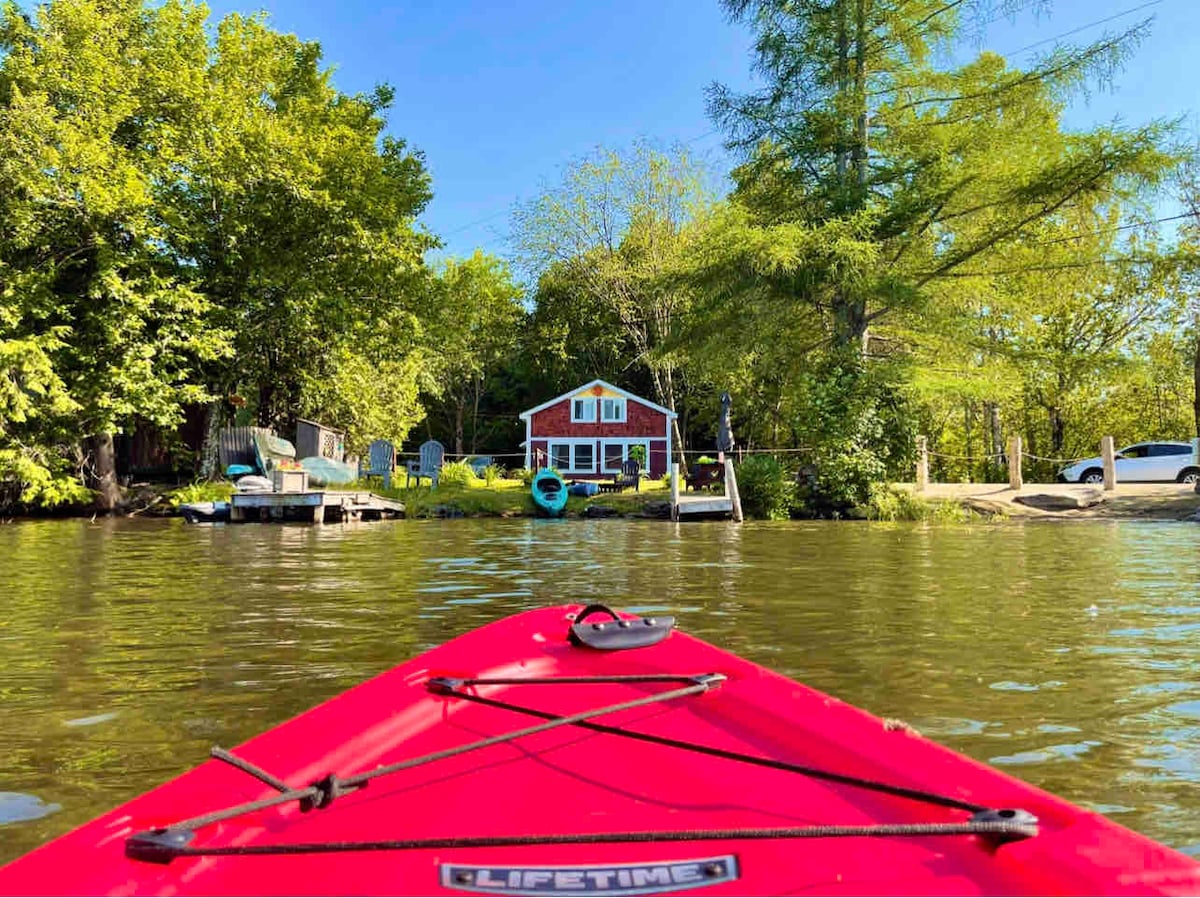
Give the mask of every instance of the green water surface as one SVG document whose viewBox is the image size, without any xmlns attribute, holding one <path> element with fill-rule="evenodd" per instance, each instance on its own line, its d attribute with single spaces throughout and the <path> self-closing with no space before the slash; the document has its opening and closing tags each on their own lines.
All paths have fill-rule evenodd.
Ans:
<svg viewBox="0 0 1200 898">
<path fill-rule="evenodd" d="M 632 609 L 671 609 L 688 631 L 883 716 L 902 718 L 924 734 L 1200 856 L 1200 532 L 1196 525 L 1098 522 L 950 526 L 801 523 L 743 525 L 616 521 L 457 520 L 325 527 L 262 525 L 190 527 L 179 521 L 64 521 L 0 525 L 0 863 L 203 761 L 211 744 L 230 746 L 459 633 L 518 610 L 567 601 L 601 600 Z"/>
</svg>

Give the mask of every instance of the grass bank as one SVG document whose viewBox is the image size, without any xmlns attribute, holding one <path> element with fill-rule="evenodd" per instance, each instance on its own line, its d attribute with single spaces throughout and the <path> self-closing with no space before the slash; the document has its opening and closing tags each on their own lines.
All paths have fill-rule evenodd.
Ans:
<svg viewBox="0 0 1200 898">
<path fill-rule="evenodd" d="M 482 480 L 465 483 L 440 483 L 437 489 L 425 487 L 383 489 L 377 480 L 358 483 L 354 488 L 367 490 L 405 504 L 406 518 L 467 517 L 535 517 L 538 512 L 532 500 L 529 487 L 520 480 L 498 479 L 489 484 Z M 621 493 L 602 494 L 592 497 L 570 497 L 566 509 L 567 516 L 584 516 L 590 506 L 611 508 L 616 515 L 639 516 L 646 514 L 647 507 L 660 502 L 670 502 L 669 489 L 658 480 L 642 481 L 639 491 L 627 490 Z"/>
</svg>

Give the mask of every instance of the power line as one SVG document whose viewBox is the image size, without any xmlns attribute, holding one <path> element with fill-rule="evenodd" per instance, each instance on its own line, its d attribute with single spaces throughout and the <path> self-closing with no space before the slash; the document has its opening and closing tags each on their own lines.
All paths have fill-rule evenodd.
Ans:
<svg viewBox="0 0 1200 898">
<path fill-rule="evenodd" d="M 1179 220 L 1191 217 L 1191 213 L 1182 213 L 1174 215 L 1143 222 L 1137 222 L 1090 231 L 1080 232 L 1075 234 L 1034 243 L 1033 246 L 1049 245 L 1066 242 L 1084 237 L 1108 233 L 1112 233 Z"/>
<path fill-rule="evenodd" d="M 441 236 L 448 237 L 462 232 L 494 220 L 509 213 L 510 209 L 504 209 L 445 232 Z M 686 146 L 696 143 L 719 132 L 716 127 L 704 133 L 680 142 L 681 145 Z"/>
<path fill-rule="evenodd" d="M 1138 6 L 1130 8 L 1107 17 L 1090 22 L 1059 34 L 1033 43 L 1013 51 L 1001 54 L 1005 56 L 1015 56 L 1030 50 L 1075 34 L 1091 28 L 1160 4 L 1165 0 L 1150 0 Z"/>
</svg>

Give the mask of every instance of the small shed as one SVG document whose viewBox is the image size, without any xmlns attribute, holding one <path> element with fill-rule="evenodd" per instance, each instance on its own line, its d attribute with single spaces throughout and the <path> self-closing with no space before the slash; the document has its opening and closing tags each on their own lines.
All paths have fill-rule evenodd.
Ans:
<svg viewBox="0 0 1200 898">
<path fill-rule="evenodd" d="M 525 464 L 527 468 L 549 465 L 571 480 L 610 479 L 632 455 L 641 454 L 646 463 L 643 469 L 652 477 L 662 477 L 667 471 L 671 450 L 671 427 L 675 412 L 602 380 L 596 379 L 519 414 L 526 427 Z"/>
<path fill-rule="evenodd" d="M 297 419 L 296 449 L 298 458 L 321 457 L 340 462 L 344 461 L 344 432 L 333 429 L 319 423 L 303 419 Z"/>
</svg>

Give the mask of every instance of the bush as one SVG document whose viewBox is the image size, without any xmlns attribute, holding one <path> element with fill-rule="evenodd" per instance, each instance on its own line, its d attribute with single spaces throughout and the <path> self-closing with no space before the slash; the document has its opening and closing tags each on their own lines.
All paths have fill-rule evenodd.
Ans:
<svg viewBox="0 0 1200 898">
<path fill-rule="evenodd" d="M 168 501 L 172 508 L 177 508 L 184 504 L 207 502 L 228 501 L 234 491 L 233 484 L 226 482 L 215 482 L 199 481 L 175 490 L 168 495 Z"/>
<path fill-rule="evenodd" d="M 912 459 L 913 416 L 903 390 L 903 371 L 897 362 L 867 368 L 856 354 L 833 353 L 807 374 L 802 404 L 797 408 L 797 431 L 801 440 L 811 448 L 816 481 L 799 497 L 807 513 L 823 517 L 841 517 L 854 509 L 868 506 L 873 488 L 910 467 Z"/>
<path fill-rule="evenodd" d="M 930 502 L 906 490 L 886 484 L 873 484 L 869 491 L 869 499 L 861 510 L 869 520 L 882 521 L 964 521 L 970 518 L 969 512 L 955 502 Z"/>
<path fill-rule="evenodd" d="M 522 468 L 512 473 L 513 477 L 520 480 L 524 486 L 530 486 L 535 475 L 535 470 L 530 468 Z"/>
<path fill-rule="evenodd" d="M 483 479 L 490 488 L 497 480 L 504 479 L 505 475 L 505 471 L 503 467 L 494 463 L 485 467 L 483 471 Z"/>
<path fill-rule="evenodd" d="M 775 457 L 767 455 L 755 455 L 747 458 L 739 465 L 736 472 L 738 487 L 744 512 L 753 517 L 772 520 L 785 519 L 790 516 L 795 495 L 793 477 Z"/>
<path fill-rule="evenodd" d="M 439 476 L 439 483 L 454 486 L 468 486 L 478 480 L 472 467 L 465 462 L 459 461 L 444 463 Z"/>
</svg>

